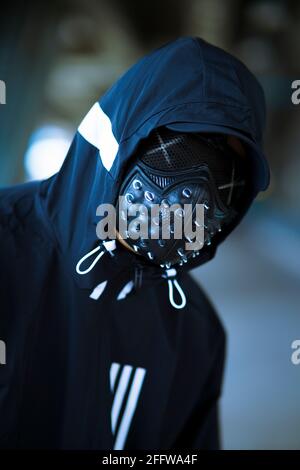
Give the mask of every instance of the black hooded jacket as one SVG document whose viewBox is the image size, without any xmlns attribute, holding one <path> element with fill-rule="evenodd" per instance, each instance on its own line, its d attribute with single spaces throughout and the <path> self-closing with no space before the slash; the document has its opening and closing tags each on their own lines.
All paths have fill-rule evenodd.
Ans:
<svg viewBox="0 0 300 470">
<path fill-rule="evenodd" d="M 0 364 L 0 448 L 115 449 L 219 449 L 218 406 L 223 374 L 225 339 L 223 328 L 207 298 L 185 270 L 178 270 L 177 279 L 188 301 L 183 309 L 175 309 L 169 301 L 168 280 L 162 277 L 162 270 L 146 262 L 141 265 L 136 256 L 118 244 L 112 252 L 106 251 L 91 270 L 84 275 L 77 274 L 76 267 L 81 259 L 87 268 L 100 252 L 96 231 L 98 204 L 115 202 L 126 165 L 140 141 L 156 127 L 163 126 L 186 132 L 220 132 L 236 135 L 246 143 L 253 168 L 253 195 L 268 186 L 268 168 L 261 149 L 265 114 L 263 93 L 255 78 L 237 59 L 197 38 L 181 38 L 153 52 L 134 65 L 91 109 L 80 125 L 61 170 L 49 180 L 0 189 L 0 340 L 6 344 L 5 364 Z M 207 250 L 207 261 L 215 254 L 214 246 Z"/>
</svg>

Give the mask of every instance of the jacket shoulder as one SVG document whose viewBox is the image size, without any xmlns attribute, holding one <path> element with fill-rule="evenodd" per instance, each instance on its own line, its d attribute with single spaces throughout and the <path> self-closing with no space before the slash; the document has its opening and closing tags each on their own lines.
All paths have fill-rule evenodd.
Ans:
<svg viewBox="0 0 300 470">
<path fill-rule="evenodd" d="M 4 244 L 1 248 L 5 250 L 5 244 L 9 244 L 14 239 L 13 243 L 22 246 L 26 250 L 26 241 L 30 245 L 28 241 L 33 239 L 48 242 L 52 239 L 50 230 L 41 204 L 39 194 L 41 181 L 35 181 L 5 188 L 0 188 L 0 238 Z"/>
<path fill-rule="evenodd" d="M 36 181 L 8 187 L 0 188 L 0 221 L 6 218 L 4 217 L 11 215 L 18 207 L 19 211 L 25 205 L 31 205 L 40 183 Z"/>
</svg>

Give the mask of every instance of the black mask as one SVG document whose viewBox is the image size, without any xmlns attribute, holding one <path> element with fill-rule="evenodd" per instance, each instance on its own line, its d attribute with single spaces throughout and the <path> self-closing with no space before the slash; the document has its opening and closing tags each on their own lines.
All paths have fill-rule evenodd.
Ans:
<svg viewBox="0 0 300 470">
<path fill-rule="evenodd" d="M 127 171 L 119 195 L 124 197 L 118 206 L 118 230 L 129 245 L 136 253 L 146 257 L 154 263 L 167 268 L 176 265 L 182 265 L 192 259 L 203 254 L 205 247 L 215 243 L 218 234 L 238 218 L 240 208 L 247 192 L 247 180 L 244 160 L 227 143 L 227 137 L 219 134 L 200 134 L 175 132 L 165 128 L 158 128 L 140 144 L 135 155 L 134 163 Z M 193 250 L 187 249 L 187 245 L 194 241 L 192 237 L 182 230 L 183 234 L 179 239 L 174 238 L 174 227 L 189 216 L 192 229 L 203 229 L 203 239 L 193 245 Z M 138 222 L 142 222 L 146 217 L 148 221 L 147 233 L 140 236 L 140 228 Z M 196 204 L 203 205 L 204 220 L 198 221 L 196 208 Z M 133 204 L 135 208 L 143 206 L 143 211 L 139 212 L 132 217 L 128 211 Z M 170 228 L 170 239 L 163 238 L 162 229 L 164 224 Z M 124 233 L 121 229 L 121 220 L 127 218 L 127 229 Z M 155 205 L 160 205 L 160 211 L 149 212 Z M 175 204 L 179 207 L 170 213 L 168 208 Z M 189 214 L 184 209 L 184 204 L 189 204 Z"/>
</svg>

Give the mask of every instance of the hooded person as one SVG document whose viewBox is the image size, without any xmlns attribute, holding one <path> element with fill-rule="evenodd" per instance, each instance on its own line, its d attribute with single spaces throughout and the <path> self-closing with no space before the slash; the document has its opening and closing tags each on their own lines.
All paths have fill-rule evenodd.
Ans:
<svg viewBox="0 0 300 470">
<path fill-rule="evenodd" d="M 221 391 L 225 350 L 224 330 L 209 300 L 188 274 L 189 270 L 211 259 L 219 245 L 240 221 L 258 192 L 268 188 L 269 170 L 262 149 L 262 137 L 265 121 L 265 104 L 263 91 L 255 78 L 238 59 L 198 38 L 185 37 L 170 43 L 144 57 L 125 73 L 90 110 L 79 126 L 61 170 L 48 180 L 29 183 L 1 190 L 0 209 L 0 337 L 6 346 L 6 363 L 0 366 L 0 447 L 5 448 L 112 449 L 173 449 L 180 448 L 219 449 L 218 401 Z M 156 202 L 167 208 L 171 202 L 192 203 L 191 224 L 197 226 L 195 206 L 200 204 L 204 213 L 201 246 L 187 250 L 182 238 L 164 240 L 159 233 L 155 239 L 133 239 L 130 234 L 120 235 L 120 215 L 115 220 L 115 236 L 100 241 L 97 228 L 104 215 L 98 207 L 111 205 L 120 209 L 120 195 L 126 209 L 133 203 L 143 204 L 149 209 Z"/>
</svg>

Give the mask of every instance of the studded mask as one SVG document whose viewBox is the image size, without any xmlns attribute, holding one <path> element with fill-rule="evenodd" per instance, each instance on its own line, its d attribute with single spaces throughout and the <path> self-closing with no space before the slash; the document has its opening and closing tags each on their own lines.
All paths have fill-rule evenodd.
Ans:
<svg viewBox="0 0 300 470">
<path fill-rule="evenodd" d="M 128 169 L 119 193 L 117 227 L 122 237 L 136 253 L 147 258 L 152 262 L 167 268 L 176 265 L 181 265 L 202 254 L 206 247 L 214 243 L 218 238 L 218 234 L 237 218 L 240 206 L 247 189 L 247 183 L 245 165 L 242 158 L 227 143 L 227 137 L 220 134 L 179 133 L 165 128 L 158 128 L 146 139 L 141 142 Z M 193 231 L 186 231 L 183 219 Z M 195 238 L 196 230 L 202 236 Z M 181 225 L 181 233 L 177 231 Z"/>
</svg>

